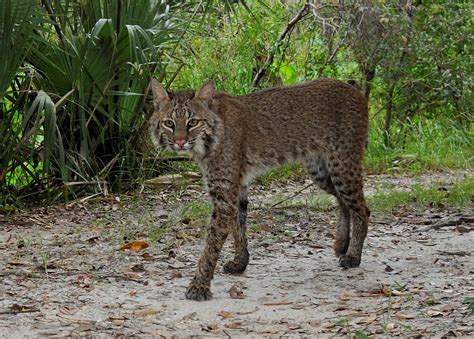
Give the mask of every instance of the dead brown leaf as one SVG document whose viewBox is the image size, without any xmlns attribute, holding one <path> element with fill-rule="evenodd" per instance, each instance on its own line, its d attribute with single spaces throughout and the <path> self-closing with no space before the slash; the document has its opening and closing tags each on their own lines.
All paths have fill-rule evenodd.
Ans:
<svg viewBox="0 0 474 339">
<path fill-rule="evenodd" d="M 171 279 L 182 278 L 183 276 L 181 272 L 177 270 L 172 270 L 174 271 L 171 271 L 169 275 L 169 279 Z"/>
<path fill-rule="evenodd" d="M 210 324 L 202 326 L 202 330 L 208 332 L 213 332 L 218 330 L 219 329 L 218 325 L 214 324 Z"/>
<path fill-rule="evenodd" d="M 398 320 L 401 321 L 409 319 L 411 319 L 415 318 L 415 316 L 411 314 L 405 314 L 401 312 L 398 312 L 395 314 Z"/>
<path fill-rule="evenodd" d="M 154 260 L 154 256 L 149 253 L 144 253 L 140 256 L 142 256 L 144 260 L 149 261 L 150 261 Z"/>
<path fill-rule="evenodd" d="M 471 229 L 470 227 L 466 227 L 462 225 L 458 225 L 457 227 L 456 225 L 456 231 L 458 231 L 460 233 L 468 233 L 472 230 Z"/>
<path fill-rule="evenodd" d="M 425 313 L 431 317 L 443 316 L 443 312 L 436 310 L 430 309 Z"/>
<path fill-rule="evenodd" d="M 241 322 L 236 322 L 232 323 L 224 324 L 225 327 L 231 329 L 241 329 L 244 324 Z"/>
<path fill-rule="evenodd" d="M 372 314 L 367 317 L 363 318 L 362 318 L 356 321 L 357 324 L 370 324 L 376 321 L 377 320 L 377 316 L 376 314 Z"/>
<path fill-rule="evenodd" d="M 230 312 L 225 311 L 221 311 L 217 314 L 220 316 L 224 319 L 227 319 L 232 318 L 235 316 Z"/>
<path fill-rule="evenodd" d="M 119 326 L 123 325 L 125 321 L 126 320 L 120 319 L 112 319 L 111 321 L 114 325 Z"/>
<path fill-rule="evenodd" d="M 78 274 L 76 278 L 76 285 L 80 288 L 90 288 L 92 283 L 92 279 L 91 278 L 88 274 L 82 273 L 80 274 Z"/>
<path fill-rule="evenodd" d="M 451 302 L 451 303 L 439 305 L 436 306 L 432 309 L 438 310 L 444 312 L 451 312 L 454 310 L 459 309 L 462 305 L 461 303 L 457 302 Z"/>
<path fill-rule="evenodd" d="M 301 326 L 298 324 L 294 323 L 292 324 L 288 324 L 287 326 L 289 330 L 296 330 L 301 329 Z"/>
<path fill-rule="evenodd" d="M 149 245 L 147 242 L 143 241 L 139 240 L 141 241 L 135 241 L 124 245 L 118 250 L 124 250 L 139 251 L 149 247 Z"/>
<path fill-rule="evenodd" d="M 141 316 L 154 315 L 160 313 L 160 311 L 158 310 L 150 309 L 146 309 L 144 310 L 135 312 L 136 317 L 137 316 Z"/>
<path fill-rule="evenodd" d="M 228 292 L 233 299 L 244 299 L 245 297 L 245 296 L 243 292 L 243 288 L 242 283 L 238 282 L 236 282 L 228 291 Z"/>
<path fill-rule="evenodd" d="M 76 312 L 76 310 L 74 310 L 67 306 L 64 306 L 60 305 L 59 308 L 59 312 L 63 314 L 72 314 Z"/>
</svg>

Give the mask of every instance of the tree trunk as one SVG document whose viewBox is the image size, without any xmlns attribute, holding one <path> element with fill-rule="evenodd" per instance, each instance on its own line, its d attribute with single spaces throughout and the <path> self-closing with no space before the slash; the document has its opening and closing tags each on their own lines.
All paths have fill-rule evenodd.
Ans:
<svg viewBox="0 0 474 339">
<path fill-rule="evenodd" d="M 371 88 L 371 83 L 376 73 L 376 69 L 375 65 L 365 65 L 363 64 L 359 67 L 361 67 L 363 90 L 363 92 L 366 98 L 367 102 L 369 101 Z"/>
</svg>

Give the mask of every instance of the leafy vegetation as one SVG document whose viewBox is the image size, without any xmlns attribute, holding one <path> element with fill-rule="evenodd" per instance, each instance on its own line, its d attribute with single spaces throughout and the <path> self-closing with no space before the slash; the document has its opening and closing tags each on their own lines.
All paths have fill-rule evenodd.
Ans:
<svg viewBox="0 0 474 339">
<path fill-rule="evenodd" d="M 132 187 L 146 177 L 181 166 L 169 165 L 174 155 L 148 150 L 146 139 L 146 121 L 151 109 L 147 94 L 148 83 L 153 76 L 171 88 L 196 88 L 206 79 L 213 78 L 219 88 L 238 95 L 282 83 L 287 85 L 324 76 L 345 80 L 356 79 L 369 100 L 371 113 L 371 127 L 366 162 L 368 172 L 403 170 L 419 172 L 429 169 L 472 167 L 474 131 L 472 124 L 472 75 L 469 71 L 473 54 L 471 5 L 466 1 L 450 2 L 372 2 L 365 4 L 337 2 L 320 3 L 263 1 L 224 1 L 88 0 L 77 2 L 66 0 L 3 0 L 0 5 L 0 46 L 2 50 L 0 72 L 0 181 L 2 206 L 73 198 L 88 192 L 106 192 Z M 299 167 L 285 167 L 264 176 L 262 183 L 300 171 Z"/>
<path fill-rule="evenodd" d="M 474 177 L 469 177 L 457 183 L 450 187 L 446 187 L 434 184 L 428 187 L 416 186 L 407 191 L 390 191 L 388 192 L 380 191 L 369 197 L 369 204 L 372 210 L 377 211 L 389 211 L 397 207 L 405 205 L 415 204 L 419 206 L 438 206 L 443 205 L 464 207 L 468 205 L 474 198 Z"/>
</svg>

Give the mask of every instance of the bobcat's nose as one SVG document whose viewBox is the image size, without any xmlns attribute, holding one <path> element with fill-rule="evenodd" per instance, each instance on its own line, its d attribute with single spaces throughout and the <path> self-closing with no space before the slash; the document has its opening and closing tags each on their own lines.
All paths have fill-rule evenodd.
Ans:
<svg viewBox="0 0 474 339">
<path fill-rule="evenodd" d="M 186 140 L 182 139 L 178 140 L 175 140 L 175 144 L 181 147 L 183 147 L 186 142 Z"/>
</svg>

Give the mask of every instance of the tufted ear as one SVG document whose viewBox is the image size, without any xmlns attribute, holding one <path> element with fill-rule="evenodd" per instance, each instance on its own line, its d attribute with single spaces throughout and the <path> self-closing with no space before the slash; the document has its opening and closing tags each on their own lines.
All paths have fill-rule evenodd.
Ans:
<svg viewBox="0 0 474 339">
<path fill-rule="evenodd" d="M 209 80 L 195 93 L 195 97 L 202 100 L 207 101 L 208 101 L 212 100 L 215 94 L 215 89 L 213 80 Z"/>
<path fill-rule="evenodd" d="M 152 91 L 153 93 L 155 105 L 165 101 L 169 101 L 170 99 L 168 94 L 166 90 L 156 79 L 152 79 L 151 84 Z"/>
</svg>

